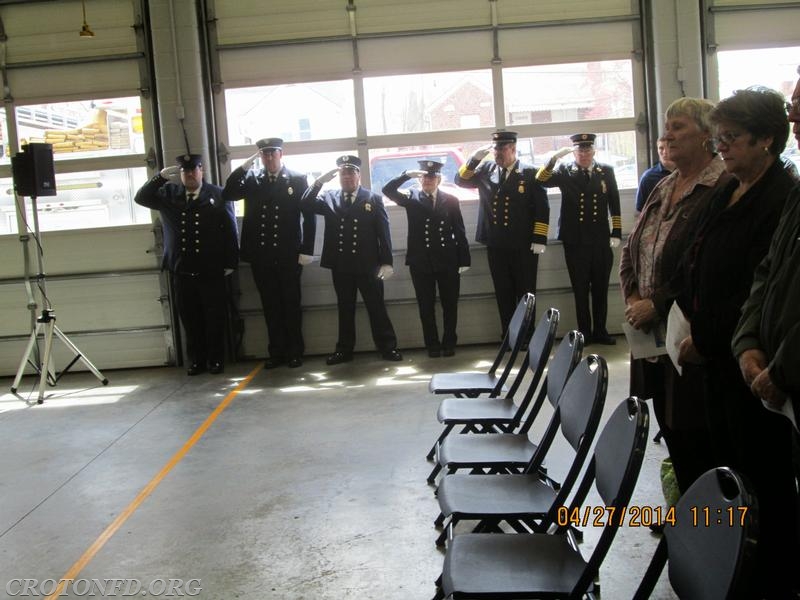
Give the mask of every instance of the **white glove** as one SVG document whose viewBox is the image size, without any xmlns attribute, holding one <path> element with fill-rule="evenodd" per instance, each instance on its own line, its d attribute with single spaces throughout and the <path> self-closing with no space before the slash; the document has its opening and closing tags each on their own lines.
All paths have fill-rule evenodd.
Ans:
<svg viewBox="0 0 800 600">
<path fill-rule="evenodd" d="M 532 243 L 530 249 L 530 251 L 534 253 L 535 254 L 543 254 L 546 250 L 546 245 L 537 243 Z"/>
<path fill-rule="evenodd" d="M 234 269 L 230 268 L 224 268 L 224 276 L 228 276 L 232 274 L 234 271 Z"/>
<path fill-rule="evenodd" d="M 313 256 L 309 255 L 301 254 L 299 254 L 298 259 L 298 264 L 302 266 L 305 266 L 312 263 L 313 261 Z"/>
<path fill-rule="evenodd" d="M 394 273 L 393 267 L 390 265 L 381 265 L 379 269 L 377 277 L 382 280 L 385 280 L 391 277 Z"/>
<path fill-rule="evenodd" d="M 458 273 L 461 274 L 462 274 L 468 270 L 469 270 L 470 266 L 462 266 L 458 267 Z"/>
<path fill-rule="evenodd" d="M 427 172 L 422 170 L 407 170 L 403 173 L 409 177 L 421 177 L 427 174 Z"/>
<path fill-rule="evenodd" d="M 553 160 L 557 160 L 573 152 L 573 148 L 569 147 L 563 147 L 557 151 L 553 156 L 552 158 Z"/>
<path fill-rule="evenodd" d="M 315 185 L 319 184 L 320 186 L 328 182 L 332 181 L 339 171 L 338 167 L 322 175 L 317 178 L 314 184 Z"/>
<path fill-rule="evenodd" d="M 471 160 L 482 161 L 488 154 L 492 150 L 493 146 L 491 144 L 480 148 L 475 151 L 471 157 Z"/>
<path fill-rule="evenodd" d="M 260 156 L 260 152 L 257 152 L 244 161 L 245 162 L 241 164 L 242 169 L 246 171 L 252 167 L 256 160 Z"/>
<path fill-rule="evenodd" d="M 613 250 L 613 248 L 617 248 L 620 244 L 620 239 L 615 237 L 611 237 L 610 240 L 610 246 Z"/>
<path fill-rule="evenodd" d="M 171 166 L 165 168 L 160 171 L 160 176 L 164 178 L 173 183 L 180 183 L 181 179 L 181 168 L 178 166 Z"/>
</svg>

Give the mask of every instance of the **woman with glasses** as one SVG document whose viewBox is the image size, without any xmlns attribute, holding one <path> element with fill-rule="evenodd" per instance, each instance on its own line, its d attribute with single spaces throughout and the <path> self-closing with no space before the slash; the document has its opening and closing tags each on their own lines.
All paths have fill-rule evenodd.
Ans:
<svg viewBox="0 0 800 600">
<path fill-rule="evenodd" d="M 696 98 L 681 98 L 670 104 L 665 114 L 664 132 L 659 141 L 665 145 L 666 157 L 675 164 L 675 170 L 660 182 L 649 196 L 621 254 L 620 271 L 621 287 L 626 306 L 625 316 L 630 325 L 637 329 L 663 334 L 666 318 L 675 293 L 670 284 L 687 247 L 692 241 L 698 215 L 706 206 L 715 189 L 732 177 L 725 172 L 722 160 L 713 151 L 709 116 L 715 104 L 707 100 Z M 697 370 L 689 367 L 680 376 L 666 356 L 656 359 L 631 359 L 630 394 L 645 398 L 653 398 L 654 413 L 672 460 L 679 488 L 683 491 L 701 474 L 712 466 L 704 416 L 696 410 Z"/>
<path fill-rule="evenodd" d="M 775 91 L 765 88 L 749 88 L 719 102 L 710 116 L 715 132 L 714 143 L 726 169 L 735 177 L 721 187 L 711 200 L 686 263 L 687 286 L 680 300 L 680 306 L 691 322 L 691 334 L 680 345 L 679 363 L 699 365 L 705 375 L 707 386 L 702 405 L 705 411 L 716 463 L 735 468 L 753 483 L 758 497 L 759 520 L 758 557 L 752 598 L 787 598 L 790 592 L 790 575 L 795 567 L 795 488 L 792 470 L 790 424 L 784 417 L 765 410 L 743 380 L 731 349 L 731 342 L 744 302 L 748 297 L 755 269 L 766 253 L 793 183 L 778 157 L 785 146 L 789 130 L 783 97 Z"/>
</svg>

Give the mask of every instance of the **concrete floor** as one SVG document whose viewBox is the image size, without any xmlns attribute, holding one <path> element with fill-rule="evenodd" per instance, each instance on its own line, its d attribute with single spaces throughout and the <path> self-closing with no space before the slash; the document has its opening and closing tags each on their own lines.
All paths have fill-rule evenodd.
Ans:
<svg viewBox="0 0 800 600">
<path fill-rule="evenodd" d="M 187 377 L 182 369 L 164 368 L 105 372 L 111 383 L 105 388 L 87 373 L 69 373 L 49 392 L 42 406 L 31 405 L 33 378 L 24 379 L 18 397 L 9 394 L 11 379 L 0 379 L 0 488 L 0 598 L 18 593 L 20 579 L 60 579 L 69 573 L 74 579 L 138 578 L 143 590 L 160 591 L 169 579 L 200 579 L 184 589 L 207 599 L 323 599 L 364 598 L 405 600 L 431 598 L 444 555 L 434 546 L 437 503 L 425 479 L 431 467 L 423 458 L 441 428 L 434 417 L 439 400 L 426 393 L 429 376 L 435 371 L 485 369 L 494 349 L 486 346 L 461 348 L 454 358 L 431 359 L 422 351 L 407 351 L 402 363 L 386 363 L 373 354 L 359 354 L 352 363 L 327 368 L 322 357 L 309 358 L 302 370 L 258 371 L 250 382 L 242 381 L 260 366 L 256 363 L 229 365 L 224 375 Z M 603 597 L 612 600 L 631 597 L 658 541 L 646 528 L 622 528 L 600 574 Z M 628 394 L 627 349 L 622 339 L 616 347 L 592 346 L 586 350 L 604 355 L 611 369 L 605 416 Z M 658 473 L 666 449 L 650 441 L 632 504 L 654 506 L 663 505 Z M 664 575 L 653 598 L 676 599 Z M 60 597 L 79 597 L 83 588 L 67 589 Z M 556 458 L 547 463 L 556 477 L 561 466 Z M 590 548 L 596 535 L 587 530 L 584 548 Z M 195 433 L 204 423 L 208 427 L 201 437 Z"/>
</svg>

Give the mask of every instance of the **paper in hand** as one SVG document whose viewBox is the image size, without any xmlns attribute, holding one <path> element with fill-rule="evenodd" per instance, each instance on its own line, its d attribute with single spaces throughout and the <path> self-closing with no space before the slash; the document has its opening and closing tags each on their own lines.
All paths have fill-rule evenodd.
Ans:
<svg viewBox="0 0 800 600">
<path fill-rule="evenodd" d="M 678 355 L 681 342 L 687 337 L 691 336 L 691 326 L 677 303 L 673 303 L 668 314 L 666 333 L 666 348 L 672 362 L 679 374 L 682 374 L 682 368 L 678 363 Z"/>
</svg>

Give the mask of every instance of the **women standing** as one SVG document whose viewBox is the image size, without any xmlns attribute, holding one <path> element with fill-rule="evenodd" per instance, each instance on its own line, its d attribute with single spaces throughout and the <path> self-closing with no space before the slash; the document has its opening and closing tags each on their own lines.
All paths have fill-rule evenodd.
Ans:
<svg viewBox="0 0 800 600">
<path fill-rule="evenodd" d="M 766 253 L 793 182 L 777 158 L 785 146 L 789 131 L 783 96 L 767 88 L 749 88 L 721 101 L 710 116 L 715 128 L 715 143 L 727 170 L 735 177 L 720 189 L 711 201 L 698 233 L 688 266 L 688 287 L 680 305 L 691 322 L 691 335 L 681 342 L 679 362 L 701 364 L 708 381 L 704 404 L 716 462 L 730 466 L 744 474 L 754 485 L 759 504 L 759 530 L 757 571 L 753 592 L 765 598 L 786 598 L 790 591 L 790 575 L 795 567 L 795 526 L 794 499 L 796 494 L 791 463 L 791 439 L 788 419 L 765 410 L 743 381 L 731 349 L 731 340 L 744 302 L 748 296 L 755 268 Z"/>
<path fill-rule="evenodd" d="M 672 103 L 666 111 L 664 133 L 659 142 L 665 144 L 667 155 L 676 169 L 658 184 L 649 197 L 622 251 L 620 266 L 621 286 L 626 305 L 626 320 L 637 329 L 651 330 L 663 328 L 674 292 L 670 283 L 687 246 L 691 244 L 698 214 L 707 204 L 716 186 L 728 180 L 722 161 L 713 151 L 709 116 L 714 106 L 709 100 L 695 98 L 682 98 Z M 702 431 L 705 421 L 692 402 L 697 387 L 697 370 L 690 367 L 680 376 L 666 357 L 657 360 L 631 359 L 631 394 L 644 398 L 653 398 L 655 416 L 670 453 L 679 487 L 683 491 L 701 474 L 711 466 L 707 438 Z"/>
</svg>

